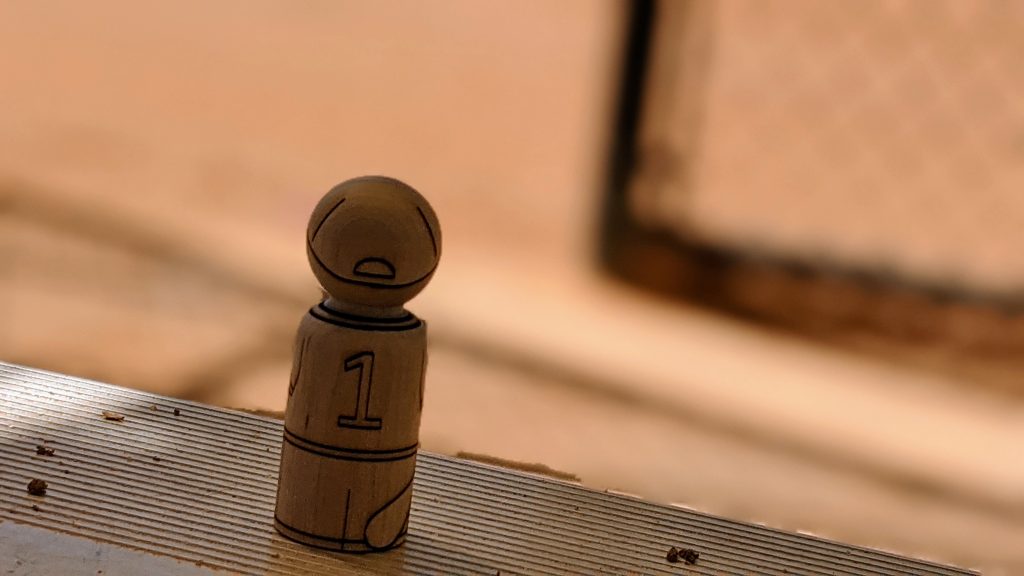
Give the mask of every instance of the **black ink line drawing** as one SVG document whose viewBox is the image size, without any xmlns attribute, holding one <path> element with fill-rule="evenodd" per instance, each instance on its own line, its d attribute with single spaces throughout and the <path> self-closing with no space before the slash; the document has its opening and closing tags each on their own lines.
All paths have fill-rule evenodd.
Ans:
<svg viewBox="0 0 1024 576">
<path fill-rule="evenodd" d="M 300 378 L 303 364 L 303 358 L 310 338 L 308 337 L 304 337 L 300 345 L 298 357 L 295 362 L 295 370 L 294 375 L 288 389 L 288 395 L 292 396 L 296 388 Z"/>
<path fill-rule="evenodd" d="M 364 258 L 357 262 L 353 270 L 353 275 L 379 279 L 393 280 L 396 276 L 396 271 L 394 265 L 384 258 L 372 257 Z"/>
<path fill-rule="evenodd" d="M 359 370 L 357 389 L 355 412 L 353 416 L 339 415 L 338 420 L 338 426 L 342 428 L 348 428 L 366 430 L 380 430 L 382 426 L 381 418 L 368 415 L 370 400 L 375 354 L 370 351 L 358 353 L 346 358 L 344 365 L 345 372 Z"/>
</svg>

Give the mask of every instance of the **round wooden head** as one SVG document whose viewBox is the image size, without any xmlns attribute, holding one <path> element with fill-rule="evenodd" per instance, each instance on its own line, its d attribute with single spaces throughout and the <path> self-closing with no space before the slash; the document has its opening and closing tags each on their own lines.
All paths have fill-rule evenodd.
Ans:
<svg viewBox="0 0 1024 576">
<path fill-rule="evenodd" d="M 383 308 L 401 306 L 422 290 L 431 278 L 438 264 L 441 248 L 440 227 L 434 211 L 425 199 L 411 187 L 395 179 L 378 176 L 369 176 L 350 180 L 333 187 L 317 205 L 311 216 L 307 232 L 307 252 L 314 274 L 333 299 L 350 304 Z"/>
</svg>

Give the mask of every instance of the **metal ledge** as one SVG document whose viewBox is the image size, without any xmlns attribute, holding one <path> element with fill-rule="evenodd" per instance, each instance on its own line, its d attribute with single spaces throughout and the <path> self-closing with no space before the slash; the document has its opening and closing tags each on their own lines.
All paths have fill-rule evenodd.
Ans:
<svg viewBox="0 0 1024 576">
<path fill-rule="evenodd" d="M 195 573 L 197 566 L 243 574 L 580 574 L 656 574 L 945 575 L 971 572 L 597 491 L 547 478 L 428 453 L 419 455 L 409 535 L 405 546 L 390 553 L 354 556 L 329 553 L 297 545 L 277 535 L 272 524 L 282 425 L 276 420 L 36 370 L 0 363 L 0 522 L 36 532 L 40 529 L 190 563 L 177 565 L 182 573 Z M 22 539 L 0 538 L 0 569 L 19 540 L 19 563 L 10 573 L 35 573 L 52 556 L 41 543 L 35 557 Z M 695 565 L 667 562 L 666 553 L 671 546 L 690 548 L 701 554 Z M 25 486 L 35 477 L 49 483 L 45 496 L 28 496 Z M 124 421 L 105 420 L 103 411 L 124 415 Z M 37 444 L 54 449 L 52 456 L 36 454 Z"/>
</svg>

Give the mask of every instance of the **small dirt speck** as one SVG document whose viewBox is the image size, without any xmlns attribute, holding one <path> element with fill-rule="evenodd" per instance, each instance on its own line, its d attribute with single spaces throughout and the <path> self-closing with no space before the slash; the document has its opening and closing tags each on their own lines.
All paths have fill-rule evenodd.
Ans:
<svg viewBox="0 0 1024 576">
<path fill-rule="evenodd" d="M 154 404 L 155 405 L 150 405 L 149 410 L 152 411 L 157 411 L 158 409 L 158 407 Z"/>
<path fill-rule="evenodd" d="M 31 508 L 32 508 L 32 510 L 37 512 L 41 511 L 40 507 L 37 505 L 33 504 Z"/>
<path fill-rule="evenodd" d="M 676 563 L 681 560 L 690 565 L 695 564 L 698 560 L 700 555 L 697 551 L 688 548 L 678 549 L 672 545 L 666 555 L 666 560 L 671 563 Z"/>
<path fill-rule="evenodd" d="M 50 448 L 39 444 L 36 448 L 36 454 L 43 456 L 53 456 L 55 452 L 54 448 Z"/>
<path fill-rule="evenodd" d="M 173 411 L 174 416 L 180 416 L 181 412 L 180 409 L 176 408 Z"/>
<path fill-rule="evenodd" d="M 163 459 L 158 456 L 154 456 L 152 457 L 154 462 L 161 462 L 162 460 Z"/>
<path fill-rule="evenodd" d="M 104 420 L 112 421 L 121 422 L 125 420 L 125 416 L 121 414 L 115 412 L 109 411 L 103 411 L 102 413 Z"/>
<path fill-rule="evenodd" d="M 27 486 L 27 492 L 31 495 L 41 496 L 45 494 L 48 487 L 48 483 L 40 479 L 32 479 Z"/>
</svg>

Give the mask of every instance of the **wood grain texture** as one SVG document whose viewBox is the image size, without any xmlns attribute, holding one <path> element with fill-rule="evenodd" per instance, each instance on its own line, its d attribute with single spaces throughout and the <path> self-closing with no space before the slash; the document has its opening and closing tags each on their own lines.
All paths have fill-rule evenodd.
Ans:
<svg viewBox="0 0 1024 576">
<path fill-rule="evenodd" d="M 426 359 L 426 325 L 402 306 L 422 289 L 434 274 L 440 253 L 439 225 L 431 207 L 415 190 L 396 180 L 382 177 L 366 177 L 348 181 L 330 190 L 313 211 L 307 235 L 307 250 L 313 271 L 331 297 L 311 308 L 301 321 L 296 338 L 285 425 L 275 519 L 277 530 L 297 542 L 350 553 L 386 550 L 401 545 L 407 532 L 423 399 Z"/>
</svg>

